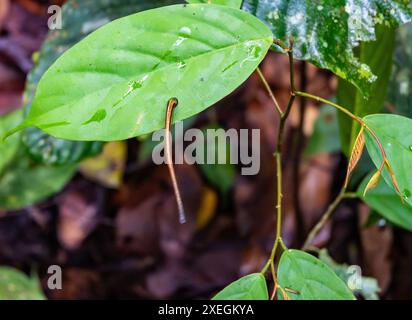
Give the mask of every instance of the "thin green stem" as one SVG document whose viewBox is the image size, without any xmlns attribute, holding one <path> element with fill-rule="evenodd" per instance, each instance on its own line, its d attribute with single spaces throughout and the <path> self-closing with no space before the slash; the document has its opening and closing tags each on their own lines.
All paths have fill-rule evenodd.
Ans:
<svg viewBox="0 0 412 320">
<path fill-rule="evenodd" d="M 345 199 L 355 199 L 359 198 L 359 195 L 355 192 L 346 192 L 343 197 Z"/>
<path fill-rule="evenodd" d="M 256 70 L 266 90 L 273 102 L 276 108 L 276 109 L 281 116 L 283 115 L 283 112 L 276 98 L 267 81 L 264 76 L 259 67 Z"/>
<path fill-rule="evenodd" d="M 354 120 L 356 121 L 362 126 L 368 130 L 374 139 L 377 144 L 382 156 L 382 162 L 380 166 L 379 171 L 382 171 L 385 164 L 387 158 L 386 153 L 381 142 L 373 130 L 359 117 L 355 115 L 345 108 L 339 105 L 328 100 L 315 95 L 310 94 L 305 92 L 296 91 L 293 93 L 297 96 L 309 98 L 314 100 L 318 102 L 321 102 L 334 107 L 340 111 L 344 113 Z"/>
<path fill-rule="evenodd" d="M 339 105 L 328 100 L 315 95 L 310 94 L 305 92 L 296 91 L 295 94 L 297 96 L 308 98 L 312 99 L 318 102 L 321 102 L 334 107 L 340 111 L 344 113 L 354 120 L 361 124 L 362 126 L 366 126 L 363 120 L 357 116 L 355 115 L 345 108 Z"/>
<path fill-rule="evenodd" d="M 338 195 L 335 199 L 329 206 L 328 208 L 322 216 L 318 223 L 314 226 L 308 235 L 306 239 L 302 248 L 303 250 L 307 250 L 315 237 L 324 226 L 326 223 L 330 218 L 340 203 L 345 197 L 345 192 L 346 190 L 343 186 Z"/>
<path fill-rule="evenodd" d="M 264 274 L 273 263 L 277 252 L 278 244 L 285 250 L 287 249 L 281 237 L 282 217 L 282 160 L 283 142 L 283 138 L 286 121 L 289 115 L 294 102 L 296 97 L 294 93 L 295 89 L 294 80 L 294 74 L 293 45 L 293 41 L 291 38 L 290 42 L 290 46 L 287 51 L 289 57 L 290 69 L 290 77 L 291 95 L 287 106 L 285 110 L 281 115 L 278 133 L 277 146 L 275 154 L 276 162 L 276 170 L 277 190 L 276 213 L 276 238 L 274 244 L 272 248 L 271 255 L 269 259 L 264 267 L 261 272 Z"/>
</svg>

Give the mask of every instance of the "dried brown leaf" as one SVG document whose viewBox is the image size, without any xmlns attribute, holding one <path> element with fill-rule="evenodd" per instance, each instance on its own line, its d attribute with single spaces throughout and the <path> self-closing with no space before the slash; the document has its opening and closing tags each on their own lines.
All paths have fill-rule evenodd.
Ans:
<svg viewBox="0 0 412 320">
<path fill-rule="evenodd" d="M 357 137 L 353 148 L 351 154 L 348 166 L 347 171 L 344 187 L 346 188 L 348 185 L 350 176 L 353 171 L 356 167 L 362 155 L 364 148 L 365 144 L 364 131 L 364 127 L 362 127 Z"/>
<path fill-rule="evenodd" d="M 363 196 L 365 196 L 368 191 L 375 188 L 378 184 L 380 180 L 381 173 L 378 169 L 378 171 L 376 171 L 369 181 L 364 191 Z"/>
</svg>

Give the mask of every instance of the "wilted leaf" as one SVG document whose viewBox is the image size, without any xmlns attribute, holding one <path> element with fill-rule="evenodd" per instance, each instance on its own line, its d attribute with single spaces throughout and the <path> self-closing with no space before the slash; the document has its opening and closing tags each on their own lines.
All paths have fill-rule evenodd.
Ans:
<svg viewBox="0 0 412 320">
<path fill-rule="evenodd" d="M 111 188 L 117 188 L 122 184 L 127 158 L 127 143 L 123 141 L 109 142 L 104 147 L 103 152 L 99 155 L 93 158 L 87 159 L 80 164 L 79 171 L 90 180 L 97 182 L 106 187 Z"/>
<path fill-rule="evenodd" d="M 353 300 L 354 296 L 348 287 L 325 263 L 309 254 L 298 250 L 287 250 L 282 254 L 278 268 L 278 279 L 279 285 L 283 288 L 289 288 L 299 293 L 297 294 L 288 292 L 288 296 L 293 300 Z"/>
<path fill-rule="evenodd" d="M 376 171 L 371 177 L 367 184 L 366 185 L 363 192 L 363 196 L 364 196 L 369 192 L 367 191 L 372 190 L 376 188 L 379 183 L 381 175 L 381 173 L 380 171 Z"/>
<path fill-rule="evenodd" d="M 402 116 L 387 114 L 377 114 L 364 117 L 365 123 L 373 130 L 380 140 L 387 155 L 392 170 L 389 170 L 387 165 L 383 170 L 382 175 L 386 183 L 397 192 L 396 184 L 394 184 L 392 175 L 390 171 L 393 171 L 396 178 L 397 184 L 404 200 L 412 206 L 412 181 L 411 177 L 412 167 L 412 120 Z M 367 133 L 365 137 L 367 149 L 372 160 L 376 167 L 379 168 L 382 162 L 382 155 L 374 139 Z"/>
<path fill-rule="evenodd" d="M 364 127 L 362 127 L 355 141 L 350 157 L 347 170 L 345 182 L 344 184 L 345 188 L 348 186 L 349 180 L 352 172 L 353 172 L 362 156 L 365 144 L 364 131 Z"/>
<path fill-rule="evenodd" d="M 287 43 L 291 34 L 295 41 L 295 58 L 310 61 L 319 67 L 328 69 L 358 87 L 364 94 L 368 94 L 371 83 L 377 79 L 367 65 L 355 58 L 352 50 L 359 45 L 359 42 L 375 40 L 375 25 L 381 23 L 392 26 L 405 23 L 411 20 L 411 11 L 408 7 L 409 1 L 399 0 L 375 0 L 355 1 L 331 0 L 313 1 L 291 0 L 244 0 L 243 9 L 254 14 L 270 25 L 275 38 L 279 39 Z"/>
<path fill-rule="evenodd" d="M 21 128 L 35 126 L 57 137 L 76 140 L 120 140 L 145 134 L 163 127 L 166 102 L 173 96 L 180 100 L 174 115 L 175 121 L 182 120 L 200 112 L 230 93 L 246 80 L 265 56 L 273 40 L 270 30 L 258 19 L 240 10 L 222 6 L 196 4 L 171 6 L 150 10 L 119 19 L 101 28 L 63 54 L 47 72 L 40 82 L 29 114 Z"/>
<path fill-rule="evenodd" d="M 269 300 L 268 291 L 265 278 L 262 274 L 258 273 L 254 273 L 241 278 L 232 283 L 225 288 L 216 295 L 214 296 L 212 300 Z"/>
<path fill-rule="evenodd" d="M 43 293 L 38 279 L 36 276 L 30 277 L 18 270 L 8 267 L 0 267 L 0 300 L 42 300 L 46 299 Z"/>
</svg>

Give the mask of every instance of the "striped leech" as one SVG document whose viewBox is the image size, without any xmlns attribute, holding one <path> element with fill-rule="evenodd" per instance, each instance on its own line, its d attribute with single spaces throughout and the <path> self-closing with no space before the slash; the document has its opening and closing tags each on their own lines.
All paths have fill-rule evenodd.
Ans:
<svg viewBox="0 0 412 320">
<path fill-rule="evenodd" d="M 181 224 L 186 223 L 186 218 L 184 210 L 183 203 L 178 184 L 174 168 L 173 160 L 172 155 L 172 151 L 171 132 L 170 132 L 174 108 L 179 104 L 177 98 L 170 98 L 167 103 L 167 107 L 165 119 L 165 133 L 164 131 L 165 139 L 165 151 L 166 159 L 168 167 L 172 181 L 174 191 L 179 213 L 179 220 Z"/>
</svg>

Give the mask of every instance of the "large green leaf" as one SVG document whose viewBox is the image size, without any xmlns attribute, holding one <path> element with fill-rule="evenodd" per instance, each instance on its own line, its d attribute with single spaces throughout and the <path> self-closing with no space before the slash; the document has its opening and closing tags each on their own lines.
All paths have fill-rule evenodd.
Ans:
<svg viewBox="0 0 412 320">
<path fill-rule="evenodd" d="M 358 194 L 365 202 L 370 207 L 378 212 L 382 216 L 391 222 L 405 229 L 412 231 L 412 207 L 407 203 L 402 203 L 402 202 L 398 194 L 383 181 L 380 182 L 376 188 L 369 190 L 364 197 L 363 194 L 366 186 L 372 175 L 368 175 L 361 184 L 358 189 Z"/>
<path fill-rule="evenodd" d="M 333 270 L 323 262 L 309 254 L 298 250 L 287 250 L 282 254 L 278 268 L 278 281 L 280 286 L 284 288 L 289 288 L 299 293 L 288 293 L 289 297 L 294 300 L 353 300 L 354 296 L 346 284 L 337 276 Z"/>
<path fill-rule="evenodd" d="M 398 29 L 397 34 L 396 49 L 394 59 L 393 71 L 391 81 L 389 86 L 388 101 L 396 111 L 396 113 L 411 117 L 412 115 L 412 68 L 411 70 L 412 62 L 412 24 L 408 24 Z"/>
<path fill-rule="evenodd" d="M 265 279 L 263 275 L 258 273 L 248 275 L 237 280 L 229 285 L 217 294 L 212 300 L 268 300 L 268 291 Z"/>
<path fill-rule="evenodd" d="M 14 155 L 19 145 L 20 135 L 15 135 L 6 141 L 0 144 L 0 175 L 6 165 L 10 162 Z M 21 122 L 23 118 L 23 114 L 21 109 L 0 117 L 0 136 L 4 135 L 7 132 L 13 128 Z"/>
<path fill-rule="evenodd" d="M 34 276 L 30 278 L 25 274 L 18 270 L 8 267 L 0 267 L 0 300 L 44 300 L 45 297 L 41 289 L 40 283 L 37 277 Z"/>
<path fill-rule="evenodd" d="M 28 126 L 36 126 L 59 138 L 78 140 L 120 140 L 148 133 L 163 127 L 167 100 L 175 96 L 180 100 L 174 116 L 175 121 L 182 120 L 202 111 L 234 90 L 248 78 L 266 54 L 272 42 L 272 32 L 258 19 L 243 11 L 223 6 L 194 4 L 170 6 L 147 11 L 119 19 L 101 28 L 67 51 L 53 64 L 40 81 L 30 112 L 21 128 Z"/>
<path fill-rule="evenodd" d="M 373 42 L 362 43 L 359 48 L 359 58 L 362 63 L 368 63 L 378 78 L 370 87 L 371 96 L 369 99 L 365 99 L 360 92 L 345 80 L 340 79 L 337 94 L 338 103 L 346 108 L 356 115 L 360 117 L 379 112 L 382 110 L 384 104 L 391 73 L 395 40 L 395 31 L 381 26 L 377 28 L 377 41 Z M 339 112 L 338 116 L 342 148 L 345 154 L 349 155 L 358 134 L 360 127 L 358 123 L 353 121 L 344 114 Z"/>
<path fill-rule="evenodd" d="M 38 202 L 59 191 L 68 182 L 75 172 L 77 165 L 53 166 L 49 166 L 42 164 L 32 162 L 20 146 L 20 150 L 16 153 L 4 172 L 0 174 L 0 208 L 10 210 L 19 209 Z"/>
<path fill-rule="evenodd" d="M 411 20 L 411 11 L 408 7 L 409 0 L 321 0 L 317 1 L 309 0 L 246 0 L 242 3 L 244 9 L 254 14 L 270 25 L 275 37 L 287 43 L 291 34 L 295 42 L 295 58 L 309 61 L 322 68 L 326 68 L 355 85 L 367 96 L 370 85 L 377 79 L 368 66 L 356 59 L 353 53 L 353 48 L 358 46 L 360 41 L 370 41 L 375 39 L 375 25 L 381 23 L 392 26 L 405 23 Z"/>
<path fill-rule="evenodd" d="M 412 169 L 412 120 L 402 116 L 387 114 L 377 114 L 367 116 L 363 119 L 366 123 L 376 134 L 382 143 L 384 149 L 394 172 L 401 192 L 405 201 L 412 205 L 412 181 L 411 177 Z M 381 153 L 378 146 L 369 133 L 365 131 L 366 146 L 370 156 L 376 167 L 380 167 L 382 160 Z M 383 172 L 383 176 L 386 182 L 391 188 L 395 190 L 393 182 L 386 167 Z"/>
<path fill-rule="evenodd" d="M 83 0 L 80 2 L 76 0 L 68 0 L 62 8 L 62 30 L 51 30 L 38 55 L 35 64 L 28 77 L 25 93 L 25 105 L 27 110 L 30 110 L 33 98 L 39 81 L 45 72 L 56 60 L 64 52 L 86 36 L 101 26 L 115 19 L 144 10 L 160 6 L 172 4 L 179 2 L 175 0 L 138 1 L 132 0 Z M 56 164 L 60 165 L 79 161 L 86 157 L 93 156 L 101 151 L 102 146 L 102 142 L 84 142 L 63 140 L 52 137 L 36 128 L 27 128 L 23 133 L 23 142 L 34 159 L 49 164 Z"/>
<path fill-rule="evenodd" d="M 242 0 L 186 0 L 186 2 L 191 3 L 205 3 L 212 4 L 223 5 L 232 7 L 236 8 L 240 8 L 242 4 Z"/>
</svg>

